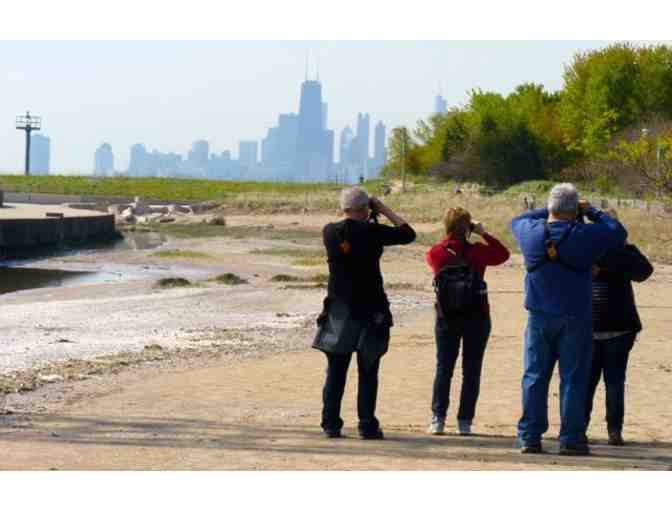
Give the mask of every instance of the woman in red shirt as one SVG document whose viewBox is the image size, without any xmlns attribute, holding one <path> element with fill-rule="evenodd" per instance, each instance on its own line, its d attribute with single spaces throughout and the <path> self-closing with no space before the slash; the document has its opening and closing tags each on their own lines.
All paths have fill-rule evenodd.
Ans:
<svg viewBox="0 0 672 510">
<path fill-rule="evenodd" d="M 449 317 L 444 317 L 438 305 L 435 329 L 437 352 L 436 374 L 433 389 L 432 408 L 433 418 L 428 432 L 435 435 L 443 434 L 445 427 L 445 420 L 449 403 L 450 385 L 456 361 L 459 354 L 461 340 L 463 340 L 462 359 L 463 380 L 458 415 L 458 432 L 463 435 L 470 434 L 480 387 L 481 370 L 486 346 L 491 330 L 491 324 L 487 292 L 484 287 L 482 305 L 475 311 Z M 503 264 L 510 256 L 509 250 L 486 231 L 481 223 L 472 222 L 470 212 L 458 207 L 448 209 L 444 216 L 445 238 L 436 244 L 427 252 L 426 259 L 435 275 L 446 265 L 458 264 L 462 261 L 479 274 L 483 281 L 486 267 Z M 477 234 L 486 242 L 469 243 L 469 237 L 472 232 Z"/>
</svg>

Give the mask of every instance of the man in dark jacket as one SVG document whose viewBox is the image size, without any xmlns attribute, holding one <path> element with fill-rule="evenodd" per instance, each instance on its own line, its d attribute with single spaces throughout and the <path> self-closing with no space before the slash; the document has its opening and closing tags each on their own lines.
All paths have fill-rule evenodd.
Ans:
<svg viewBox="0 0 672 510">
<path fill-rule="evenodd" d="M 586 405 L 586 418 L 589 423 L 592 410 L 594 395 L 600 379 L 603 375 L 606 392 L 606 420 L 610 445 L 619 446 L 623 445 L 622 431 L 624 418 L 625 382 L 629 354 L 642 327 L 635 303 L 632 281 L 642 282 L 649 278 L 653 272 L 653 267 L 645 256 L 632 244 L 626 244 L 611 250 L 601 257 L 593 267 L 592 299 L 594 344 L 592 369 Z M 616 217 L 615 212 L 610 212 L 611 216 Z"/>
<path fill-rule="evenodd" d="M 353 352 L 357 352 L 359 376 L 358 399 L 359 435 L 364 439 L 383 439 L 383 433 L 375 414 L 380 359 L 388 348 L 392 318 L 388 299 L 384 290 L 380 262 L 384 246 L 409 244 L 414 241 L 416 234 L 406 221 L 379 200 L 369 196 L 362 188 L 356 187 L 342 191 L 341 206 L 345 216 L 343 221 L 326 225 L 322 233 L 330 271 L 327 295 L 322 313 L 318 319 L 318 332 L 312 347 L 324 351 L 328 361 L 326 382 L 323 391 L 322 427 L 327 437 L 334 438 L 340 437 L 343 424 L 340 413 L 347 373 Z M 372 212 L 386 217 L 394 226 L 382 225 L 369 220 Z"/>
<path fill-rule="evenodd" d="M 524 373 L 522 383 L 523 413 L 518 425 L 518 438 L 522 453 L 541 453 L 541 438 L 548 428 L 548 390 L 555 363 L 559 361 L 561 426 L 560 433 L 560 453 L 566 455 L 588 455 L 589 451 L 585 434 L 585 405 L 592 359 L 591 269 L 594 262 L 607 251 L 623 244 L 628 234 L 619 222 L 585 202 L 579 203 L 578 193 L 573 185 L 566 183 L 555 186 L 551 191 L 548 200 L 548 209 L 534 210 L 515 218 L 512 223 L 512 230 L 521 248 L 527 269 L 525 281 L 525 306 L 529 312 L 525 338 Z M 593 223 L 587 224 L 577 222 L 577 213 L 583 213 Z"/>
</svg>

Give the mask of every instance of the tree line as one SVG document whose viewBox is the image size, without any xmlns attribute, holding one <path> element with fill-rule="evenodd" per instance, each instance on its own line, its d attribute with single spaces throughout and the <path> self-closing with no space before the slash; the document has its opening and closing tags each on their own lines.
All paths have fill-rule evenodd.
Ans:
<svg viewBox="0 0 672 510">
<path fill-rule="evenodd" d="M 476 89 L 469 92 L 466 105 L 453 108 L 446 114 L 419 121 L 413 131 L 403 126 L 393 129 L 389 143 L 389 160 L 384 171 L 387 176 L 399 175 L 402 167 L 410 175 L 430 175 L 481 182 L 492 186 L 505 186 L 528 180 L 569 178 L 591 180 L 601 188 L 634 186 L 638 191 L 657 190 L 672 194 L 672 47 L 665 45 L 637 46 L 625 42 L 594 51 L 577 53 L 570 64 L 565 66 L 561 91 L 549 92 L 541 84 L 523 83 L 508 95 Z"/>
</svg>

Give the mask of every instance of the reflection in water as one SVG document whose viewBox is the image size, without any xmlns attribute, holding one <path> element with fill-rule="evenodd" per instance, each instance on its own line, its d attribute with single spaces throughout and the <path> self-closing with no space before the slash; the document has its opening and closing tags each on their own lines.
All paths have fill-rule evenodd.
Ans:
<svg viewBox="0 0 672 510">
<path fill-rule="evenodd" d="M 0 295 L 23 290 L 52 287 L 70 287 L 74 286 L 116 282 L 122 280 L 122 275 L 118 273 L 106 272 L 68 271 L 35 268 L 13 267 L 0 266 Z M 55 253 L 53 255 L 64 255 L 82 253 L 91 250 L 143 250 L 152 249 L 160 246 L 166 242 L 166 237 L 162 234 L 155 232 L 129 232 L 124 234 L 123 238 L 111 243 L 97 243 L 79 251 L 70 251 Z"/>
<path fill-rule="evenodd" d="M 166 242 L 166 236 L 157 232 L 125 232 L 122 239 L 116 241 L 113 247 L 115 249 L 145 250 L 157 248 Z"/>
<path fill-rule="evenodd" d="M 110 282 L 119 280 L 119 276 L 111 273 L 106 273 L 67 271 L 31 268 L 0 267 L 0 294 L 5 294 L 22 290 L 50 287 L 59 287 Z"/>
</svg>

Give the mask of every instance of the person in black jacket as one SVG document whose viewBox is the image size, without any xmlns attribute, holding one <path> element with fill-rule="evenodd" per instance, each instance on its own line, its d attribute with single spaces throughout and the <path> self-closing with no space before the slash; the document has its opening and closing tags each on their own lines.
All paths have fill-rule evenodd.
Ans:
<svg viewBox="0 0 672 510">
<path fill-rule="evenodd" d="M 643 329 L 637 310 L 631 281 L 642 282 L 649 278 L 653 272 L 653 267 L 647 259 L 633 244 L 627 244 L 611 250 L 599 259 L 593 268 L 592 298 L 594 350 L 588 397 L 586 401 L 586 418 L 589 423 L 593 405 L 593 400 L 600 378 L 603 377 L 606 391 L 606 420 L 610 445 L 619 446 L 624 444 L 622 433 L 624 417 L 625 383 L 628 358 L 638 333 Z M 612 210 L 609 215 L 616 217 L 616 213 Z"/>
<path fill-rule="evenodd" d="M 326 380 L 323 390 L 322 428 L 328 438 L 340 438 L 343 424 L 340 413 L 347 373 L 353 352 L 357 352 L 357 359 L 359 375 L 358 400 L 359 434 L 362 439 L 383 439 L 383 433 L 375 414 L 380 359 L 388 348 L 392 319 L 389 302 L 384 290 L 380 261 L 384 246 L 409 244 L 415 240 L 416 234 L 406 221 L 379 200 L 368 196 L 365 190 L 356 187 L 343 190 L 341 197 L 341 208 L 345 216 L 343 221 L 326 225 L 323 231 L 323 239 L 327 254 L 329 269 L 328 294 L 324 301 L 323 311 L 318 318 L 318 331 L 312 346 L 326 353 L 328 363 Z M 383 225 L 371 220 L 372 213 L 384 215 L 394 226 Z"/>
</svg>

